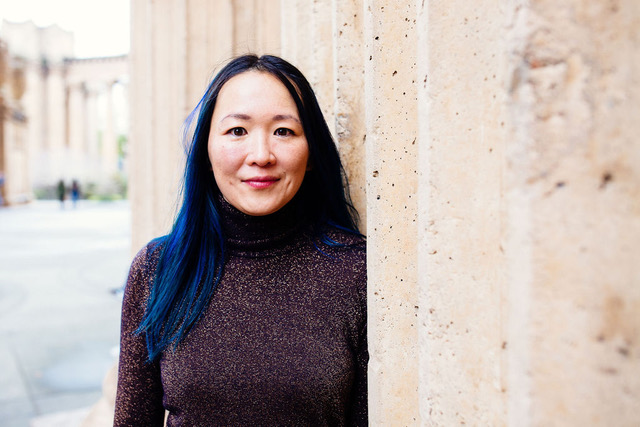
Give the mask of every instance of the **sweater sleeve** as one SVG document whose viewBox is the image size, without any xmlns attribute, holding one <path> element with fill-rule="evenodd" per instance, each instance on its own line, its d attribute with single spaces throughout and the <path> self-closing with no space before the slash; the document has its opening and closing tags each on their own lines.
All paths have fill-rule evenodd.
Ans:
<svg viewBox="0 0 640 427">
<path fill-rule="evenodd" d="M 148 427 L 163 426 L 164 416 L 164 411 L 162 403 L 163 393 L 158 362 L 153 363 L 147 362 L 148 355 L 144 335 L 135 332 L 144 314 L 150 279 L 153 273 L 150 264 L 149 247 L 145 247 L 137 254 L 132 264 L 125 289 L 122 308 L 120 350 L 117 391 L 115 408 L 114 427 L 123 426 L 143 426 Z"/>
<path fill-rule="evenodd" d="M 356 357 L 356 367 L 354 388 L 353 405 L 351 415 L 350 425 L 359 427 L 368 425 L 368 411 L 367 372 L 367 368 L 369 357 L 367 347 L 367 329 L 365 324 L 362 332 L 362 336 Z"/>
<path fill-rule="evenodd" d="M 355 355 L 355 377 L 352 400 L 352 407 L 350 413 L 350 426 L 368 426 L 368 391 L 367 374 L 369 358 L 367 334 L 367 304 L 366 299 L 367 289 L 366 268 L 358 290 L 358 297 L 360 309 L 360 325 L 356 350 Z"/>
</svg>

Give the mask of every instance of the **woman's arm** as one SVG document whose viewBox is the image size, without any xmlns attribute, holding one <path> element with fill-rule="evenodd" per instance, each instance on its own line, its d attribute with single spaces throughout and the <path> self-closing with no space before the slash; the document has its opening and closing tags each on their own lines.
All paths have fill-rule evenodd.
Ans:
<svg viewBox="0 0 640 427">
<path fill-rule="evenodd" d="M 119 367 L 115 410 L 114 427 L 125 426 L 142 426 L 146 427 L 163 426 L 164 418 L 164 409 L 162 403 L 163 393 L 158 362 L 149 363 L 147 359 L 147 350 L 144 335 L 135 333 L 144 314 L 150 279 L 153 274 L 153 270 L 150 265 L 149 245 L 140 251 L 133 261 L 124 294 L 122 310 Z"/>
<path fill-rule="evenodd" d="M 367 283 L 366 260 L 363 260 L 359 277 L 356 281 L 357 285 L 356 290 L 356 296 L 359 308 L 358 313 L 359 324 L 356 343 L 354 351 L 355 355 L 355 375 L 352 396 L 352 406 L 350 409 L 349 426 L 368 426 L 368 390 L 367 375 L 369 358 L 367 334 Z"/>
<path fill-rule="evenodd" d="M 361 332 L 360 342 L 356 355 L 356 365 L 355 378 L 353 392 L 353 405 L 351 409 L 349 425 L 353 426 L 368 426 L 368 402 L 367 379 L 367 373 L 369 357 L 367 345 L 367 329 L 366 322 Z"/>
</svg>

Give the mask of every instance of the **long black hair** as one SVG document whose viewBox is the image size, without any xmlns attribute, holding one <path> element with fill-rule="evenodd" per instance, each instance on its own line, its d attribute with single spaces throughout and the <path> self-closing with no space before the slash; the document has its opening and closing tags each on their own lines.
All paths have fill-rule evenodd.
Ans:
<svg viewBox="0 0 640 427">
<path fill-rule="evenodd" d="M 224 238 L 221 228 L 218 196 L 220 192 L 212 172 L 208 152 L 208 142 L 212 117 L 218 95 L 223 85 L 236 75 L 249 71 L 266 72 L 278 78 L 288 90 L 296 104 L 308 144 L 310 167 L 297 194 L 305 217 L 310 220 L 315 238 L 329 244 L 337 244 L 326 235 L 327 226 L 333 226 L 357 234 L 357 213 L 350 201 L 346 179 L 338 152 L 311 86 L 301 72 L 289 62 L 274 56 L 245 55 L 233 59 L 213 78 L 204 95 L 185 123 L 185 129 L 191 129 L 196 116 L 195 129 L 186 144 L 187 158 L 182 188 L 182 203 L 170 233 L 156 240 L 155 250 L 161 251 L 158 265 L 150 292 L 146 311 L 137 332 L 145 334 L 150 362 L 154 360 L 171 344 L 177 345 L 195 324 L 206 307 L 220 279 L 224 262 Z"/>
</svg>

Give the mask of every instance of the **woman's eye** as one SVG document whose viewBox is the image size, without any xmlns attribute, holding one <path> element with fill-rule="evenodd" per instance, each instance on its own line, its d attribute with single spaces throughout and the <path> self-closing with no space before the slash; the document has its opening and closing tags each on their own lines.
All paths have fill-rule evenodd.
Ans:
<svg viewBox="0 0 640 427">
<path fill-rule="evenodd" d="M 240 127 L 236 127 L 231 129 L 226 133 L 228 133 L 237 137 L 242 136 L 246 134 L 246 130 L 244 128 Z"/>
<path fill-rule="evenodd" d="M 280 136 L 285 136 L 294 135 L 294 133 L 291 129 L 283 128 L 278 128 L 274 133 L 275 135 Z"/>
</svg>

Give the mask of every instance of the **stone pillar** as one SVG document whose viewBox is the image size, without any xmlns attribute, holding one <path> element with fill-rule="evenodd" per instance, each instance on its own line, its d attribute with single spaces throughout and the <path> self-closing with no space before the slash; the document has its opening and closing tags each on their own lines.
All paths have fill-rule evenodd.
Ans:
<svg viewBox="0 0 640 427">
<path fill-rule="evenodd" d="M 110 179 L 118 169 L 118 149 L 117 136 L 115 131 L 114 112 L 113 87 L 114 82 L 108 82 L 105 87 L 105 117 L 104 130 L 102 138 L 101 157 L 102 164 L 100 169 L 104 178 Z"/>
<path fill-rule="evenodd" d="M 67 125 L 68 127 L 68 145 L 71 155 L 71 159 L 70 166 L 73 170 L 73 176 L 84 180 L 85 178 L 83 171 L 86 160 L 84 153 L 84 148 L 86 143 L 85 138 L 86 114 L 84 92 L 82 84 L 75 84 L 68 87 Z"/>
<path fill-rule="evenodd" d="M 41 152 L 45 148 L 43 127 L 45 121 L 43 104 L 44 86 L 44 81 L 39 64 L 27 61 L 25 70 L 26 78 L 26 91 L 23 98 L 24 112 L 25 116 L 28 117 L 29 123 L 26 133 L 28 152 L 30 167 L 29 167 L 33 185 L 38 186 L 56 184 L 48 182 L 45 176 L 45 171 L 41 166 Z"/>
<path fill-rule="evenodd" d="M 640 283 L 637 256 L 640 237 L 640 173 L 637 166 L 640 159 L 640 105 L 638 25 L 640 5 L 635 1 L 595 2 L 573 0 L 562 4 L 539 1 L 516 5 L 508 10 L 511 26 L 508 37 L 507 107 L 508 111 L 505 179 L 507 288 L 508 337 L 505 344 L 509 352 L 509 423 L 521 425 L 638 425 L 640 418 Z"/>
<path fill-rule="evenodd" d="M 310 80 L 312 84 L 326 120 L 329 125 L 333 135 L 335 136 L 335 127 L 334 104 L 335 97 L 334 82 L 334 52 L 333 45 L 334 41 L 333 18 L 333 0 L 313 0 L 312 13 L 312 25 L 311 44 L 304 47 L 311 52 L 312 67 L 307 76 Z"/>
<path fill-rule="evenodd" d="M 233 39 L 232 46 L 234 56 L 241 55 L 247 53 L 254 53 L 259 55 L 268 53 L 278 55 L 280 50 L 280 31 L 281 25 L 280 6 L 280 0 L 235 0 L 232 2 L 233 10 Z"/>
<path fill-rule="evenodd" d="M 43 105 L 44 110 L 45 124 L 43 131 L 43 136 L 49 156 L 42 162 L 41 166 L 45 171 L 45 177 L 51 184 L 55 183 L 59 179 L 64 179 L 68 178 L 64 164 L 66 149 L 66 132 L 65 128 L 66 124 L 65 111 L 64 109 L 66 93 L 65 92 L 63 64 L 55 62 L 48 64 L 45 81 L 45 89 L 46 93 Z"/>
<path fill-rule="evenodd" d="M 416 11 L 413 3 L 365 0 L 365 119 L 367 134 L 366 139 L 368 276 L 369 344 L 370 359 L 369 372 L 369 411 L 371 425 L 416 425 L 419 421 L 418 406 L 418 349 L 417 258 L 417 223 L 418 147 L 416 143 L 417 128 L 416 53 L 417 34 L 415 21 Z"/>
<path fill-rule="evenodd" d="M 20 204 L 30 201 L 32 197 L 28 174 L 29 170 L 25 133 L 25 123 L 19 120 L 11 119 L 4 122 L 4 153 L 0 158 L 3 162 L 4 170 L 0 169 L 4 174 L 4 186 L 3 190 L 5 201 L 8 205 Z M 17 107 L 4 105 L 12 113 L 17 112 L 21 112 Z"/>
<path fill-rule="evenodd" d="M 333 72 L 333 37 L 332 14 L 333 6 L 331 0 L 300 1 L 296 0 L 282 0 L 282 57 L 296 66 L 305 76 L 309 81 L 314 89 L 320 106 L 332 132 L 335 130 L 333 105 L 334 101 Z"/>
<path fill-rule="evenodd" d="M 100 179 L 100 165 L 98 131 L 98 89 L 92 83 L 84 83 L 84 96 L 85 118 L 84 134 L 87 157 L 87 163 L 91 165 L 89 178 L 92 182 Z"/>
<path fill-rule="evenodd" d="M 183 114 L 185 118 L 195 106 L 203 94 L 206 87 L 218 68 L 233 55 L 233 9 L 231 0 L 225 0 L 212 2 L 208 0 L 190 0 L 182 1 L 186 16 L 182 35 L 186 56 L 181 57 L 186 75 L 186 81 L 181 84 L 186 85 L 187 97 L 186 102 L 183 107 Z M 175 20 L 182 18 L 176 15 Z"/>
<path fill-rule="evenodd" d="M 431 425 L 503 425 L 505 420 L 505 397 L 504 362 L 508 344 L 504 344 L 503 326 L 510 324 L 502 307 L 507 297 L 504 293 L 504 273 L 502 199 L 505 132 L 504 90 L 505 86 L 505 12 L 501 2 L 453 0 L 448 2 L 426 2 L 419 5 L 417 16 L 419 39 L 416 55 L 418 67 L 415 77 L 418 89 L 419 201 L 418 264 L 419 348 L 420 416 L 423 423 Z"/>
<path fill-rule="evenodd" d="M 334 135 L 338 146 L 349 182 L 352 201 L 360 216 L 360 231 L 366 235 L 366 217 L 365 164 L 366 152 L 365 148 L 366 134 L 365 124 L 364 67 L 365 56 L 364 47 L 364 13 L 362 0 L 352 1 L 333 0 L 332 5 L 334 42 L 333 43 L 333 86 L 334 90 L 332 102 L 334 107 L 333 114 L 335 118 L 335 131 Z"/>
<path fill-rule="evenodd" d="M 269 54 L 280 55 L 281 37 L 281 30 L 283 26 L 290 25 L 286 22 L 281 22 L 281 10 L 280 6 L 281 0 L 254 0 L 253 15 L 253 20 L 255 27 L 255 46 L 248 46 L 259 54 Z M 235 52 L 237 54 L 243 52 Z"/>
<path fill-rule="evenodd" d="M 283 24 L 281 30 L 281 54 L 283 58 L 291 62 L 304 73 L 307 78 L 310 78 L 313 66 L 313 52 L 312 48 L 313 44 L 312 38 L 313 26 L 313 1 L 285 0 L 281 0 L 281 21 Z"/>
</svg>

